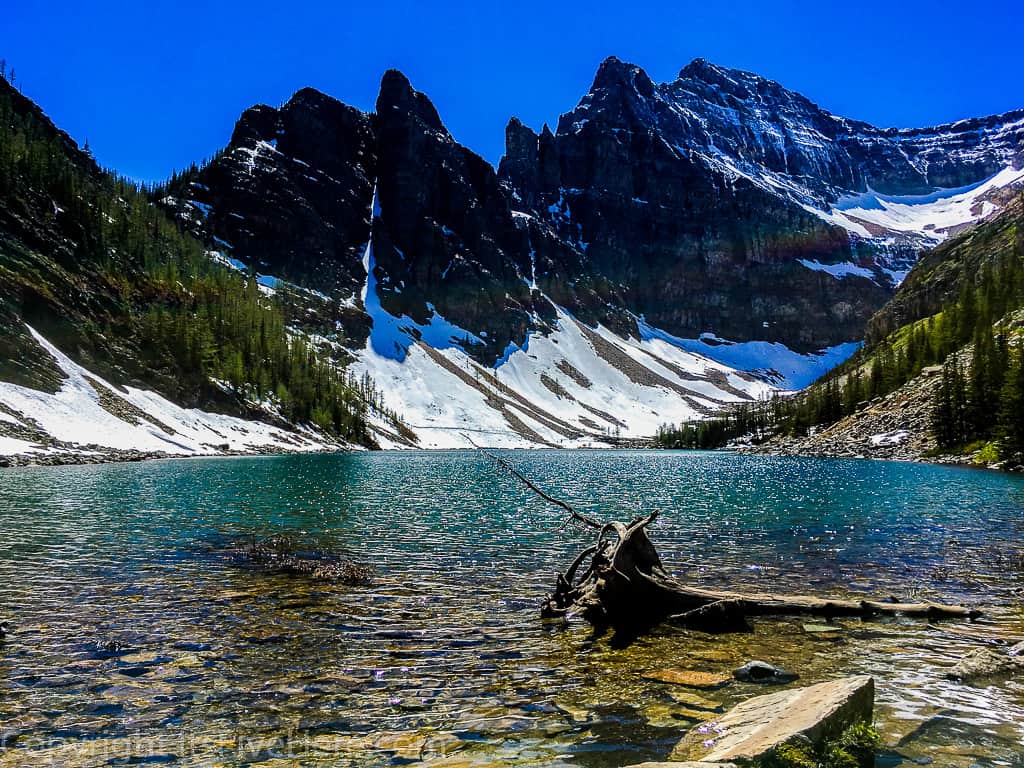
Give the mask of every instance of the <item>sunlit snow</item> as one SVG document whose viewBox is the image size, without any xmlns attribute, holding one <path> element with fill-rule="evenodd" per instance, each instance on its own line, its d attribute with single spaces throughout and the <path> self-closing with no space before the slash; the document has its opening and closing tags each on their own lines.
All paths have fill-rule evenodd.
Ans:
<svg viewBox="0 0 1024 768">
<path fill-rule="evenodd" d="M 956 189 L 937 190 L 927 195 L 907 196 L 884 195 L 871 190 L 861 195 L 841 199 L 835 207 L 844 219 L 863 229 L 864 222 L 891 232 L 921 234 L 936 242 L 946 239 L 950 230 L 983 218 L 995 210 L 995 205 L 981 198 L 994 190 L 1024 181 L 1024 169 L 1017 170 L 1009 166 L 981 183 Z"/>
<path fill-rule="evenodd" d="M 872 270 L 847 262 L 835 264 L 825 264 L 815 261 L 801 259 L 799 261 L 802 265 L 811 270 L 825 272 L 837 278 L 843 278 L 850 275 L 854 275 L 871 279 L 875 277 L 874 272 Z"/>
<path fill-rule="evenodd" d="M 181 408 L 155 392 L 129 387 L 119 388 L 78 365 L 33 329 L 29 328 L 33 336 L 67 377 L 57 393 L 52 394 L 9 383 L 0 383 L 0 403 L 56 440 L 67 444 L 180 455 L 215 454 L 230 451 L 250 452 L 264 448 L 279 450 L 315 450 L 333 446 L 323 438 L 309 433 L 300 436 L 267 424 L 199 410 Z M 62 451 L 25 441 L 5 438 L 0 445 L 0 454 Z M 120 417 L 101 406 L 101 393 L 107 389 L 123 401 L 125 412 L 137 409 L 140 415 Z"/>
</svg>

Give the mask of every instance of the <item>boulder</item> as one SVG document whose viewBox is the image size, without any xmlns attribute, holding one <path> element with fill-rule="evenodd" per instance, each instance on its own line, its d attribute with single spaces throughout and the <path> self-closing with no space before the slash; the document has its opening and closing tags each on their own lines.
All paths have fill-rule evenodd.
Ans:
<svg viewBox="0 0 1024 768">
<path fill-rule="evenodd" d="M 738 681 L 766 684 L 785 684 L 797 680 L 799 675 L 787 671 L 763 661 L 753 660 L 734 670 L 733 675 Z"/>
<path fill-rule="evenodd" d="M 694 760 L 705 762 L 755 762 L 777 748 L 789 743 L 810 741 L 813 745 L 836 736 L 853 723 L 871 721 L 874 697 L 874 681 L 868 675 L 841 679 L 756 697 L 743 702 L 719 718 L 696 727 L 683 738 L 673 751 L 670 759 L 679 761 Z"/>
</svg>

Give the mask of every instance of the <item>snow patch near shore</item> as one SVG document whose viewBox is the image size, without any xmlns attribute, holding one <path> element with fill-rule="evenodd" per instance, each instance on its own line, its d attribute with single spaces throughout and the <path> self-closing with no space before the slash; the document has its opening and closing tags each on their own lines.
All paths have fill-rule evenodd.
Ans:
<svg viewBox="0 0 1024 768">
<path fill-rule="evenodd" d="M 491 369 L 476 362 L 458 344 L 438 348 L 415 341 L 411 334 L 397 341 L 406 352 L 402 358 L 371 343 L 357 356 L 356 371 L 370 374 L 386 399 L 403 417 L 424 448 L 466 448 L 475 444 L 493 447 L 606 447 L 617 443 L 615 439 L 651 438 L 663 424 L 699 419 L 731 405 L 770 397 L 774 392 L 802 388 L 858 349 L 854 341 L 812 354 L 799 354 L 782 345 L 765 342 L 730 343 L 707 335 L 699 339 L 679 339 L 638 319 L 640 338 L 624 338 L 602 326 L 588 327 L 556 304 L 555 329 L 548 333 L 531 332 L 522 348 L 512 343 Z"/>
<path fill-rule="evenodd" d="M 906 430 L 901 429 L 885 433 L 875 434 L 868 439 L 873 447 L 899 446 L 911 436 L 910 432 Z"/>
<path fill-rule="evenodd" d="M 180 407 L 155 392 L 129 387 L 119 388 L 74 362 L 30 326 L 29 331 L 67 377 L 57 393 L 52 394 L 13 384 L 0 382 L 0 402 L 19 416 L 23 423 L 37 425 L 40 430 L 60 444 L 59 448 L 15 438 L 0 438 L 0 455 L 42 453 L 98 446 L 105 449 L 161 453 L 169 455 L 213 455 L 227 452 L 290 451 L 310 451 L 338 447 L 313 432 L 292 433 L 265 423 Z M 112 410 L 104 409 L 104 401 Z"/>
</svg>

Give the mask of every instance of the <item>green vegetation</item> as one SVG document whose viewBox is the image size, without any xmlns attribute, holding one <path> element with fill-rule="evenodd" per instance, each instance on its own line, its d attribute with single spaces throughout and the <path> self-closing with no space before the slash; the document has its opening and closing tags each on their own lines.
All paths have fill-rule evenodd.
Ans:
<svg viewBox="0 0 1024 768">
<path fill-rule="evenodd" d="M 0 288 L 0 314 L 5 324 L 20 327 L 19 319 L 32 323 L 54 343 L 104 370 L 146 382 L 179 402 L 208 406 L 214 404 L 259 415 L 257 407 L 297 424 L 314 424 L 335 436 L 362 443 L 370 442 L 365 415 L 373 408 L 397 423 L 369 379 L 356 380 L 288 325 L 284 298 L 264 295 L 253 279 L 215 262 L 199 243 L 148 201 L 146 192 L 133 182 L 100 170 L 89 156 L 50 123 L 35 106 L 0 79 Z M 8 342 L 2 351 L 9 360 L 28 353 Z"/>
<path fill-rule="evenodd" d="M 709 449 L 723 446 L 731 439 L 749 435 L 755 442 L 768 435 L 769 427 L 776 423 L 784 403 L 784 399 L 776 397 L 773 401 L 750 404 L 742 404 L 719 417 L 699 421 L 685 422 L 677 426 L 663 425 L 659 428 L 654 441 L 656 447 L 670 449 Z"/>
<path fill-rule="evenodd" d="M 1013 377 L 1019 377 L 1020 353 L 1011 349 L 1013 330 L 1008 321 L 1013 312 L 1024 306 L 1024 240 L 1017 238 L 1017 247 L 984 264 L 977 281 L 964 280 L 957 297 L 945 303 L 940 312 L 900 328 L 796 400 L 781 426 L 784 432 L 803 434 L 810 425 L 830 424 L 862 407 L 865 401 L 888 394 L 914 378 L 926 367 L 943 363 L 943 376 L 932 422 L 940 447 L 950 449 L 978 440 L 1002 440 L 1012 456 L 1022 455 L 1013 449 L 1021 423 L 1014 398 L 1018 396 Z"/>
<path fill-rule="evenodd" d="M 806 744 L 791 744 L 780 747 L 764 761 L 765 768 L 866 768 L 874 765 L 875 754 L 882 744 L 880 734 L 868 723 L 856 723 L 848 728 L 836 739 L 828 741 L 817 747 Z"/>
</svg>

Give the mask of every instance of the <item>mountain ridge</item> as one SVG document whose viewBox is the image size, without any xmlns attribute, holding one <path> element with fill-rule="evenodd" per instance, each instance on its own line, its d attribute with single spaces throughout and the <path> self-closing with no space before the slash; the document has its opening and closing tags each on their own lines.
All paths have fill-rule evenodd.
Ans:
<svg viewBox="0 0 1024 768">
<path fill-rule="evenodd" d="M 19 454 L 18 461 L 73 462 L 149 456 L 326 449 L 374 445 L 367 422 L 399 428 L 368 381 L 358 382 L 316 353 L 305 335 L 289 333 L 287 302 L 264 295 L 256 281 L 243 278 L 181 229 L 135 185 L 102 169 L 36 106 L 0 78 L 0 454 Z"/>
<path fill-rule="evenodd" d="M 392 396 L 402 398 L 402 373 L 385 370 L 423 346 L 458 359 L 467 371 L 499 369 L 515 354 L 527 354 L 532 338 L 556 335 L 570 318 L 592 329 L 605 328 L 621 339 L 668 338 L 707 358 L 741 360 L 753 371 L 760 367 L 729 342 L 767 350 L 782 344 L 804 355 L 855 341 L 914 258 L 909 252 L 927 239 L 924 229 L 898 245 L 865 231 L 861 225 L 835 226 L 840 213 L 820 210 L 795 195 L 707 162 L 699 145 L 682 151 L 657 134 L 656 110 L 676 115 L 658 91 L 680 83 L 654 84 L 642 69 L 610 57 L 599 69 L 590 92 L 557 123 L 536 133 L 512 117 L 505 131 L 509 150 L 496 169 L 450 135 L 433 104 L 399 72 L 386 72 L 374 113 L 351 112 L 373 134 L 360 165 L 358 194 L 351 195 L 359 227 L 337 227 L 352 235 L 340 260 L 316 260 L 306 271 L 344 274 L 351 291 L 343 301 L 355 314 L 364 309 L 368 287 L 358 283 L 370 266 L 375 317 L 341 343 L 363 366 L 370 362 L 363 349 L 397 358 L 367 367 L 390 380 Z M 752 74 L 744 85 L 732 70 L 693 61 L 680 71 L 689 95 L 723 81 L 731 93 L 714 92 L 714 98 L 728 104 L 755 90 L 794 105 L 834 127 L 869 125 L 828 115 L 802 96 Z M 245 139 L 258 147 L 228 147 L 228 153 L 260 154 L 270 178 L 288 162 L 266 147 L 287 153 L 286 141 L 268 128 Z M 597 112 L 610 129 L 572 147 L 581 107 Z M 216 213 L 225 203 L 203 193 L 210 187 L 202 172 L 193 179 L 201 205 Z M 278 109 L 285 114 L 310 96 L 302 89 Z M 623 121 L 635 129 L 627 147 L 619 141 Z M 376 190 L 378 217 L 369 221 L 371 185 Z M 774 174 L 797 161 L 777 156 Z M 252 214 L 233 210 L 226 215 L 239 222 Z M 847 194 L 860 191 L 851 172 Z M 559 389 L 573 384 L 565 377 L 553 380 Z M 209 233 L 222 242 L 238 246 L 222 233 Z M 318 153 L 321 163 L 334 162 L 332 153 Z M 301 276 L 284 273 L 281 279 L 301 282 Z M 372 245 L 372 263 L 365 254 L 365 241 Z M 257 190 L 273 185 L 255 180 Z"/>
<path fill-rule="evenodd" d="M 909 130 L 918 166 L 884 135 L 903 135 L 834 116 L 773 81 L 695 59 L 670 83 L 656 84 L 641 68 L 609 57 L 576 107 L 537 133 L 512 117 L 506 129 L 507 153 L 496 168 L 452 137 L 433 103 L 397 69 L 384 73 L 374 113 L 363 112 L 312 88 L 300 88 L 281 106 L 255 105 L 241 113 L 228 145 L 202 166 L 177 174 L 151 197 L 203 246 L 212 262 L 252 283 L 286 310 L 288 334 L 301 336 L 353 376 L 379 381 L 385 401 L 406 416 L 412 434 L 377 421 L 370 425 L 384 445 L 467 445 L 466 432 L 480 428 L 499 445 L 588 445 L 651 436 L 661 424 L 704 417 L 735 404 L 804 386 L 854 352 L 867 324 L 923 249 L 998 210 L 1023 173 L 1016 169 L 1024 134 L 1012 121 L 960 121 L 975 138 L 922 129 Z M 969 182 L 953 190 L 921 186 L 929 175 Z M 889 173 L 881 187 L 895 194 L 878 193 L 867 181 Z"/>
</svg>

